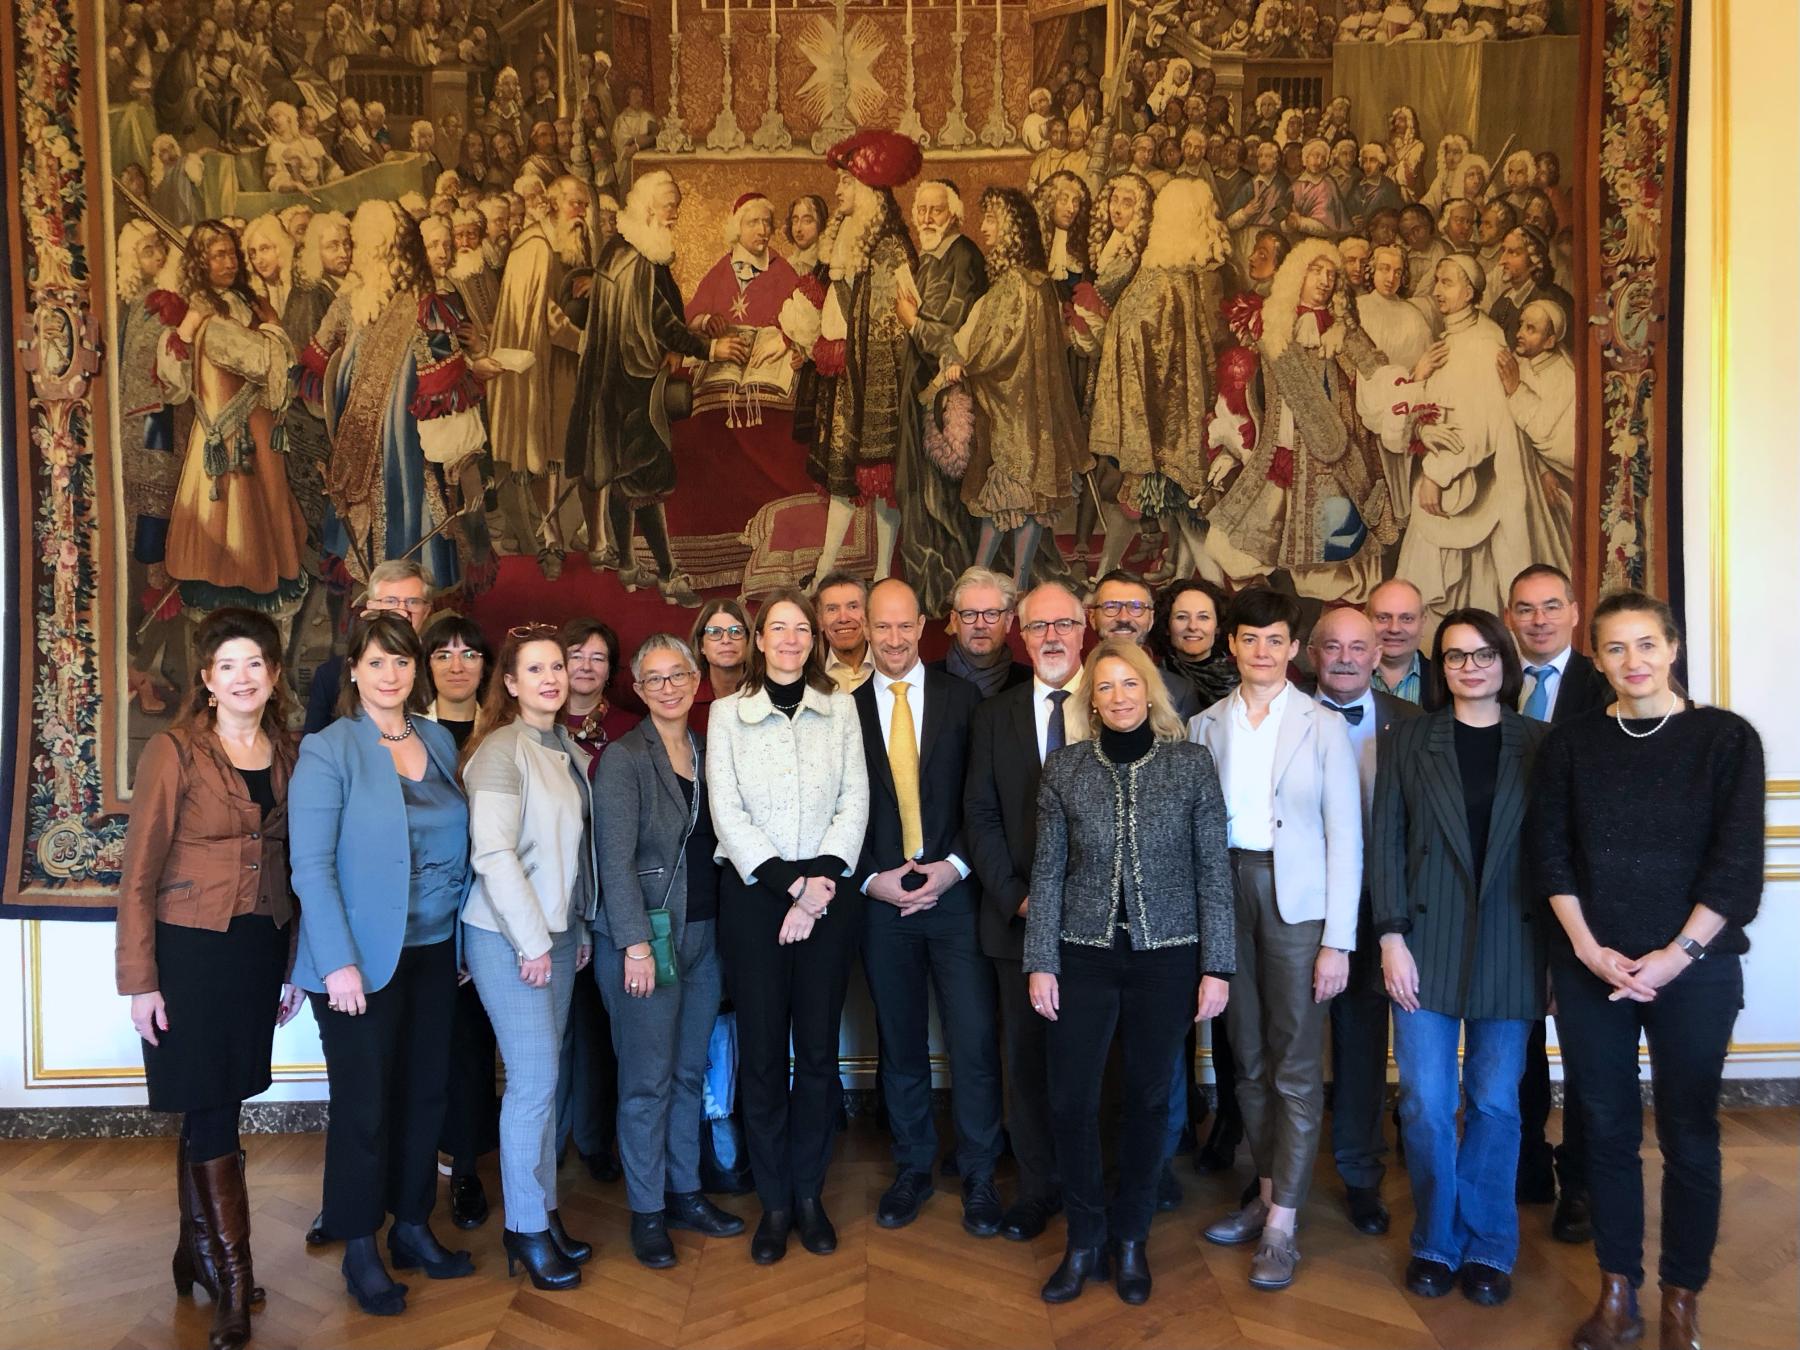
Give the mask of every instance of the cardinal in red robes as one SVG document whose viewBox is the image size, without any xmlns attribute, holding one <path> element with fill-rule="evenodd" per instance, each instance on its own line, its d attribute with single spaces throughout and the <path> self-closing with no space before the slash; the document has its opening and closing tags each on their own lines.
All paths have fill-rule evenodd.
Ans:
<svg viewBox="0 0 1800 1350">
<path fill-rule="evenodd" d="M 691 327 L 719 337 L 727 327 L 766 327 L 776 325 L 781 308 L 798 284 L 798 276 L 787 261 L 769 248 L 775 229 L 775 211 L 771 200 L 759 192 L 748 192 L 736 199 L 723 230 L 729 249 L 702 279 L 687 307 Z"/>
</svg>

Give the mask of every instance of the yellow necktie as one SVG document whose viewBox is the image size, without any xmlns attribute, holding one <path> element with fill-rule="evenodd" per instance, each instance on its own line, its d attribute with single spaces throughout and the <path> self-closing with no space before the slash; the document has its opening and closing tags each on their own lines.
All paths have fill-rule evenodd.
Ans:
<svg viewBox="0 0 1800 1350">
<path fill-rule="evenodd" d="M 923 844 L 919 783 L 919 759 L 913 719 L 908 698 L 909 684 L 898 680 L 890 686 L 894 699 L 888 748 L 889 761 L 898 800 L 905 855 L 908 859 L 916 858 L 922 850 Z"/>
</svg>

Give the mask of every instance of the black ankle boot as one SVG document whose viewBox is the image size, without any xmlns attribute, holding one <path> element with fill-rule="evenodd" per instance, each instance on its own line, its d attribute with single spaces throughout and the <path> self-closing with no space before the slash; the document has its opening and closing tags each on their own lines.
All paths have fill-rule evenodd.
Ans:
<svg viewBox="0 0 1800 1350">
<path fill-rule="evenodd" d="M 685 1193 L 666 1193 L 664 1213 L 669 1227 L 685 1229 L 713 1237 L 726 1237 L 741 1234 L 745 1227 L 744 1220 L 717 1207 L 700 1191 Z"/>
<path fill-rule="evenodd" d="M 1108 1272 L 1107 1252 L 1105 1246 L 1077 1247 L 1072 1245 L 1067 1248 L 1062 1262 L 1040 1291 L 1043 1301 L 1053 1304 L 1067 1303 L 1079 1297 L 1087 1281 L 1105 1279 Z"/>
<path fill-rule="evenodd" d="M 503 1232 L 503 1249 L 506 1256 L 508 1277 L 514 1276 L 516 1265 L 523 1265 L 534 1287 L 543 1290 L 565 1290 L 580 1285 L 581 1271 L 564 1259 L 548 1229 L 535 1233 L 520 1233 L 506 1228 Z"/>
<path fill-rule="evenodd" d="M 796 1207 L 796 1219 L 802 1245 L 809 1252 L 816 1255 L 828 1255 L 837 1250 L 838 1235 L 819 1197 L 798 1200 Z"/>
<path fill-rule="evenodd" d="M 766 1210 L 751 1241 L 751 1258 L 758 1265 L 770 1265 L 782 1260 L 786 1253 L 788 1239 L 792 1226 L 792 1217 L 789 1210 Z"/>
<path fill-rule="evenodd" d="M 641 1212 L 633 1211 L 630 1223 L 630 1238 L 634 1255 L 641 1264 L 651 1269 L 664 1269 L 677 1265 L 677 1253 L 669 1236 L 666 1218 L 662 1212 Z"/>
<path fill-rule="evenodd" d="M 1112 1245 L 1116 1291 L 1123 1302 L 1139 1306 L 1148 1300 L 1151 1290 L 1152 1282 L 1146 1256 L 1146 1243 L 1142 1240 L 1117 1240 Z"/>
<path fill-rule="evenodd" d="M 404 1311 L 407 1286 L 392 1280 L 381 1259 L 373 1234 L 345 1241 L 341 1268 L 348 1292 L 353 1296 L 364 1313 L 373 1316 L 396 1316 Z"/>
<path fill-rule="evenodd" d="M 566 1261 L 573 1265 L 580 1265 L 588 1261 L 593 1255 L 593 1248 L 591 1244 L 571 1236 L 564 1227 L 558 1210 L 553 1209 L 546 1212 L 548 1229 L 559 1252 Z"/>
<path fill-rule="evenodd" d="M 422 1267 L 429 1278 L 436 1280 L 461 1278 L 474 1274 L 474 1265 L 469 1251 L 449 1251 L 439 1243 L 426 1222 L 412 1223 L 396 1220 L 390 1228 L 387 1241 L 390 1257 L 396 1269 L 407 1270 Z"/>
</svg>

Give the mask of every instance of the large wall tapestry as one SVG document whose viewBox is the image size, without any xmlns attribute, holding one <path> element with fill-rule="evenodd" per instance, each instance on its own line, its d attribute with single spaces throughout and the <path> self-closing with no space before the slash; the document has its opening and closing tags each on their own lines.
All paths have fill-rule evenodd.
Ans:
<svg viewBox="0 0 1800 1350">
<path fill-rule="evenodd" d="M 759 596 L 834 568 L 907 575 L 935 615 L 969 562 L 1078 584 L 1112 566 L 1290 588 L 1309 608 L 1359 600 L 1396 569 L 1420 583 L 1436 616 L 1463 602 L 1496 606 L 1510 571 L 1535 560 L 1570 566 L 1585 588 L 1665 580 L 1670 452 L 1665 378 L 1681 9 L 1676 0 L 886 0 L 532 0 L 18 0 L 0 20 L 7 174 L 21 186 L 7 226 L 13 333 L 11 523 L 17 582 L 6 912 L 103 916 L 116 880 L 135 757 L 190 686 L 193 623 L 219 604 L 251 604 L 278 618 L 299 691 L 331 651 L 375 561 L 417 558 L 440 601 L 491 627 L 597 613 L 627 637 L 688 624 L 707 595 Z"/>
</svg>

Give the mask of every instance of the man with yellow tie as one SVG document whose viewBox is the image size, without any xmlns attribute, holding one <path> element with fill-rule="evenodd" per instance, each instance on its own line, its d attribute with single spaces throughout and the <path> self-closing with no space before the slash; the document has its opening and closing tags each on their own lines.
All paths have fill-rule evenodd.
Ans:
<svg viewBox="0 0 1800 1350">
<path fill-rule="evenodd" d="M 929 1197 L 938 1143 L 932 1112 L 929 1049 L 929 991 L 935 988 L 949 1052 L 964 1228 L 982 1238 L 998 1233 L 1003 1212 L 992 1176 L 1001 1145 L 1001 1092 L 994 971 L 980 950 L 977 925 L 979 894 L 965 859 L 962 804 L 971 719 L 982 698 L 976 687 L 942 670 L 927 669 L 918 656 L 923 619 L 917 597 L 906 583 L 890 579 L 876 583 L 867 600 L 867 626 L 875 673 L 855 691 L 871 788 L 871 814 L 855 876 L 868 898 L 862 955 L 879 1025 L 881 1083 L 895 1149 L 898 1176 L 878 1205 L 877 1224 L 894 1229 L 911 1223 Z"/>
</svg>

